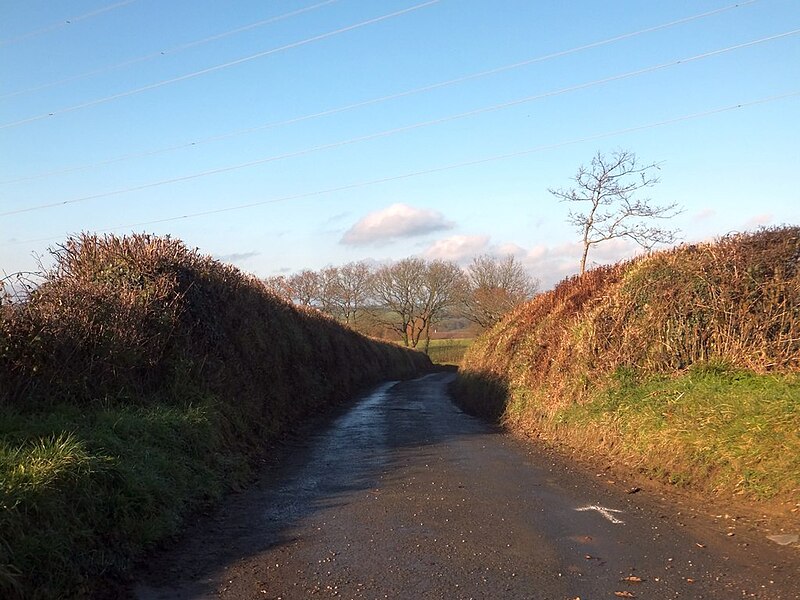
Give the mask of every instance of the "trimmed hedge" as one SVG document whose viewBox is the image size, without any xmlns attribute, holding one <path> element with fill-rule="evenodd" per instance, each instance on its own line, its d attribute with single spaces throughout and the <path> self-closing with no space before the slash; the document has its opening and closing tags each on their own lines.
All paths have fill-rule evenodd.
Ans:
<svg viewBox="0 0 800 600">
<path fill-rule="evenodd" d="M 249 460 L 263 452 L 266 443 L 296 422 L 354 394 L 359 389 L 383 379 L 409 377 L 432 366 L 425 355 L 361 336 L 314 310 L 296 308 L 270 293 L 259 280 L 192 250 L 178 240 L 141 235 L 127 237 L 82 235 L 68 240 L 55 251 L 57 265 L 25 302 L 0 305 L 0 590 L 4 597 L 58 597 L 82 593 L 96 576 L 123 573 L 133 558 L 160 539 L 177 531 L 187 513 L 217 499 L 226 487 L 239 485 L 249 477 Z"/>
</svg>

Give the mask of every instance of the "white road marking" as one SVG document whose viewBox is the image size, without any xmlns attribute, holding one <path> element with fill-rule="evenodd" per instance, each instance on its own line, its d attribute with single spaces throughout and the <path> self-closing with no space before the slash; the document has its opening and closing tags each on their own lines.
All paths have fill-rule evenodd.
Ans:
<svg viewBox="0 0 800 600">
<path fill-rule="evenodd" d="M 583 507 L 574 509 L 577 511 L 586 511 L 593 510 L 599 513 L 609 521 L 614 524 L 624 524 L 624 521 L 616 517 L 611 513 L 622 513 L 623 511 L 615 509 L 611 509 L 597 505 L 591 505 Z"/>
</svg>

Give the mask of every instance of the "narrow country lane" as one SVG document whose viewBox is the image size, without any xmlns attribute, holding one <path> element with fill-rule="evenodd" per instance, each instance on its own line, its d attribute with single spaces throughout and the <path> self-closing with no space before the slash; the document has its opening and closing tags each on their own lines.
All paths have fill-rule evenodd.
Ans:
<svg viewBox="0 0 800 600">
<path fill-rule="evenodd" d="M 285 444 L 257 484 L 234 497 L 216 515 L 200 520 L 176 546 L 155 555 L 139 574 L 132 593 L 141 600 L 219 598 L 230 599 L 391 598 L 596 600 L 630 597 L 662 600 L 672 598 L 759 598 L 778 600 L 799 598 L 800 553 L 796 547 L 776 545 L 740 521 L 735 525 L 644 491 L 631 495 L 621 486 L 526 445 L 459 411 L 450 401 L 446 389 L 454 374 L 438 373 L 411 381 L 383 384 L 311 436 Z"/>
</svg>

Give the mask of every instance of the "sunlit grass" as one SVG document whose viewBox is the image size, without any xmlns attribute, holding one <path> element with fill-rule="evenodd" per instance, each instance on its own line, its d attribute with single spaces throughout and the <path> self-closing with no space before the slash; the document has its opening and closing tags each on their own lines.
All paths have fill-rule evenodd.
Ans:
<svg viewBox="0 0 800 600">
<path fill-rule="evenodd" d="M 699 485 L 714 490 L 762 498 L 800 493 L 800 375 L 762 375 L 741 371 L 699 366 L 680 376 L 652 378 L 641 382 L 626 378 L 599 394 L 590 402 L 561 410 L 556 417 L 562 426 L 577 431 L 591 429 L 591 436 L 600 436 L 612 451 L 630 460 L 638 459 L 644 471 L 674 483 Z"/>
<path fill-rule="evenodd" d="M 498 419 L 508 427 L 630 469 L 722 497 L 745 496 L 752 502 L 767 499 L 795 506 L 800 495 L 800 427 L 798 382 L 800 367 L 800 227 L 782 227 L 726 236 L 713 242 L 681 246 L 590 271 L 568 279 L 513 312 L 474 342 L 464 357 L 455 389 L 460 403 L 470 411 Z"/>
<path fill-rule="evenodd" d="M 431 340 L 428 355 L 431 360 L 434 364 L 458 366 L 461 362 L 466 351 L 472 343 L 473 339 L 439 339 Z"/>
<path fill-rule="evenodd" d="M 0 587 L 7 589 L 21 588 L 34 597 L 60 597 L 78 589 L 88 574 L 121 572 L 127 567 L 132 554 L 177 531 L 183 515 L 217 498 L 225 485 L 247 475 L 246 463 L 229 469 L 234 458 L 220 451 L 207 411 L 196 407 L 111 408 L 85 413 L 63 405 L 46 415 L 22 415 L 4 411 L 0 416 L 0 524 L 4 540 L 0 552 Z M 30 588 L 29 575 L 36 574 L 36 587 Z"/>
</svg>

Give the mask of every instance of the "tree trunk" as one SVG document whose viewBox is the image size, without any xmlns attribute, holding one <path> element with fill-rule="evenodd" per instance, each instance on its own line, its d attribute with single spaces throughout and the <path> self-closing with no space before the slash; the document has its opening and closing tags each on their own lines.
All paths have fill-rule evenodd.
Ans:
<svg viewBox="0 0 800 600">
<path fill-rule="evenodd" d="M 430 340 L 430 323 L 429 321 L 426 325 L 425 332 L 425 342 L 424 351 L 427 356 L 429 354 Z"/>
<path fill-rule="evenodd" d="M 586 263 L 589 250 L 591 244 L 590 239 L 590 235 L 591 229 L 594 223 L 594 215 L 600 201 L 594 198 L 592 209 L 589 214 L 588 219 L 584 227 L 583 234 L 583 250 L 580 267 L 580 275 L 584 275 L 585 271 Z"/>
<path fill-rule="evenodd" d="M 582 276 L 585 272 L 585 268 L 589 249 L 589 244 L 585 242 L 580 265 L 580 273 Z"/>
</svg>

